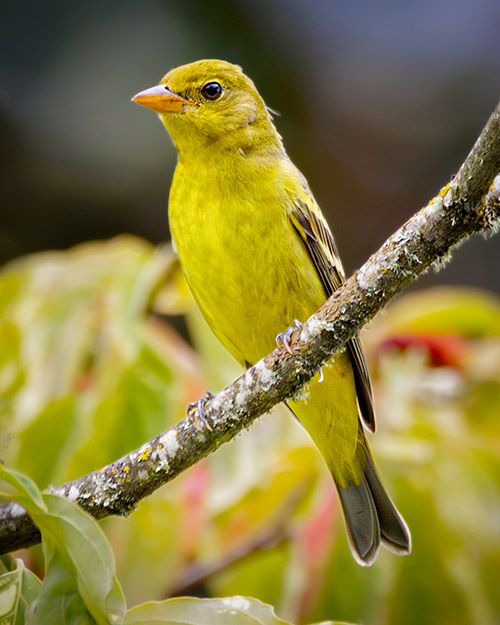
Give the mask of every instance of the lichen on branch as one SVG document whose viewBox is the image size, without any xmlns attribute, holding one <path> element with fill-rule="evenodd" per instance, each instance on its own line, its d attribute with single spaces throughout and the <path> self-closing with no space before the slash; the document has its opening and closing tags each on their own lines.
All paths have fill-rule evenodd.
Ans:
<svg viewBox="0 0 500 625">
<path fill-rule="evenodd" d="M 496 231 L 500 222 L 500 107 L 499 103 L 457 174 L 447 186 L 385 242 L 354 275 L 343 284 L 303 326 L 290 354 L 284 346 L 276 349 L 215 396 L 205 402 L 203 419 L 195 412 L 139 448 L 104 468 L 51 490 L 76 502 L 98 519 L 114 514 L 126 515 L 144 498 L 229 440 L 278 403 L 293 397 L 327 360 L 338 351 L 395 296 L 427 269 L 449 255 L 453 248 L 474 233 L 490 234 Z M 40 536 L 36 526 L 18 504 L 0 505 L 0 554 L 40 542 Z"/>
</svg>

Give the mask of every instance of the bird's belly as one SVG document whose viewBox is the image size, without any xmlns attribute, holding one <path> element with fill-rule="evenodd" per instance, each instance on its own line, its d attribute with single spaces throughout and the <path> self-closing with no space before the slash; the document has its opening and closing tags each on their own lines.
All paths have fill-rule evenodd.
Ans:
<svg viewBox="0 0 500 625">
<path fill-rule="evenodd" d="M 234 221 L 228 224 L 217 223 L 215 210 L 202 221 L 192 222 L 189 228 L 185 222 L 180 229 L 171 218 L 172 233 L 187 280 L 198 304 L 213 331 L 229 351 L 242 363 L 254 363 L 275 348 L 275 337 L 296 319 L 303 321 L 313 313 L 325 298 L 320 282 L 287 217 L 272 223 L 247 215 L 245 219 Z"/>
<path fill-rule="evenodd" d="M 204 201 L 217 195 L 204 188 L 185 185 L 172 186 L 170 212 L 171 230 L 183 269 L 196 301 L 214 333 L 239 362 L 252 365 L 275 348 L 275 337 L 296 319 L 304 322 L 322 303 L 326 296 L 314 265 L 283 207 L 286 203 L 273 193 L 261 198 L 249 197 L 246 202 L 243 188 L 234 203 Z M 293 410 L 310 433 L 326 459 L 331 472 L 339 483 L 344 484 L 346 476 L 358 483 L 359 477 L 355 471 L 355 457 L 359 427 L 355 385 L 348 354 L 341 353 L 325 367 L 325 381 L 320 384 L 317 375 L 309 385 L 310 401 L 291 404 Z M 189 195 L 178 190 L 184 187 L 189 189 Z"/>
</svg>

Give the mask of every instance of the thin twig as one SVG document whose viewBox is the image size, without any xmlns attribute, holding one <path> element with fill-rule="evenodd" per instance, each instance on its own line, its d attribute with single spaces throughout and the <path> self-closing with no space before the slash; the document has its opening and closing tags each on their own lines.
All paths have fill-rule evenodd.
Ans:
<svg viewBox="0 0 500 625">
<path fill-rule="evenodd" d="M 177 581 L 173 587 L 168 589 L 168 597 L 188 595 L 195 588 L 201 586 L 217 574 L 259 552 L 267 550 L 277 545 L 291 541 L 297 532 L 297 528 L 291 529 L 289 521 L 310 485 L 309 480 L 303 480 L 281 501 L 279 507 L 269 519 L 265 527 L 261 528 L 257 534 L 236 545 L 228 552 L 223 554 L 214 561 L 204 565 L 195 563 Z"/>
</svg>

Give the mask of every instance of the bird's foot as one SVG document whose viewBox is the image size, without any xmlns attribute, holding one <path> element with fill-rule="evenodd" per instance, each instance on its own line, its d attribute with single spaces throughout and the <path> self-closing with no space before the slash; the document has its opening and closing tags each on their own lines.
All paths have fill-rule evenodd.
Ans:
<svg viewBox="0 0 500 625">
<path fill-rule="evenodd" d="M 275 341 L 277 346 L 280 347 L 281 343 L 282 343 L 290 354 L 294 353 L 293 352 L 291 345 L 293 334 L 302 329 L 303 325 L 301 322 L 296 319 L 294 321 L 294 325 L 287 328 L 285 332 L 279 333 L 276 337 Z"/>
<path fill-rule="evenodd" d="M 204 396 L 199 399 L 193 403 L 189 403 L 186 408 L 186 413 L 188 417 L 195 417 L 199 419 L 205 426 L 209 431 L 213 431 L 213 429 L 208 422 L 205 416 L 204 408 L 205 402 L 211 399 L 216 395 L 209 390 L 207 390 Z"/>
</svg>

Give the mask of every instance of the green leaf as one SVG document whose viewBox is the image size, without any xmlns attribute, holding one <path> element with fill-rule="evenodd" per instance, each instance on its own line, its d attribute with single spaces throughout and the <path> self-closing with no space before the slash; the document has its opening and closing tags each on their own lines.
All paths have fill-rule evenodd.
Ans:
<svg viewBox="0 0 500 625">
<path fill-rule="evenodd" d="M 6 496 L 23 506 L 41 531 L 46 561 L 46 578 L 43 584 L 33 624 L 72 623 L 73 617 L 86 618 L 89 613 L 93 620 L 83 621 L 90 623 L 94 621 L 99 624 L 119 623 L 126 608 L 120 586 L 114 576 L 114 560 L 109 544 L 97 523 L 91 516 L 73 502 L 53 494 L 41 495 L 33 482 L 26 477 L 0 466 L 0 478 L 17 487 L 20 493 Z M 60 597 L 66 597 L 62 603 Z"/>
<path fill-rule="evenodd" d="M 57 548 L 66 554 L 74 567 L 79 591 L 87 607 L 98 623 L 117 622 L 124 609 L 124 602 L 120 587 L 114 577 L 114 561 L 110 546 L 100 527 L 93 518 L 74 503 L 56 495 L 46 494 L 44 497 L 49 513 L 41 518 L 40 514 L 32 517 L 42 532 L 42 536 L 47 535 Z"/>
<path fill-rule="evenodd" d="M 0 478 L 23 493 L 29 502 L 30 510 L 30 514 L 38 509 L 45 511 L 47 510 L 41 494 L 36 485 L 31 479 L 15 470 L 10 469 L 10 470 L 0 465 Z M 1 495 L 14 499 L 16 498 L 5 493 Z"/>
<path fill-rule="evenodd" d="M 0 561 L 0 623 L 3 625 L 23 625 L 26 621 L 25 616 L 28 608 L 37 598 L 40 590 L 41 582 L 32 572 L 26 569 L 21 559 L 13 559 L 9 556 L 1 556 Z"/>
<path fill-rule="evenodd" d="M 30 625 L 52 625 L 56 623 L 60 625 L 94 625 L 96 622 L 89 612 L 79 591 L 75 569 L 67 556 L 58 549 L 50 558 L 39 598 Z"/>
<path fill-rule="evenodd" d="M 181 625 L 289 625 L 289 623 L 277 617 L 274 608 L 255 599 L 241 596 L 235 596 L 225 598 L 211 599 L 177 598 L 158 603 L 148 603 L 129 610 L 125 616 L 124 625 L 158 625 L 162 624 Z M 321 625 L 337 625 L 332 621 L 326 621 Z"/>
</svg>

